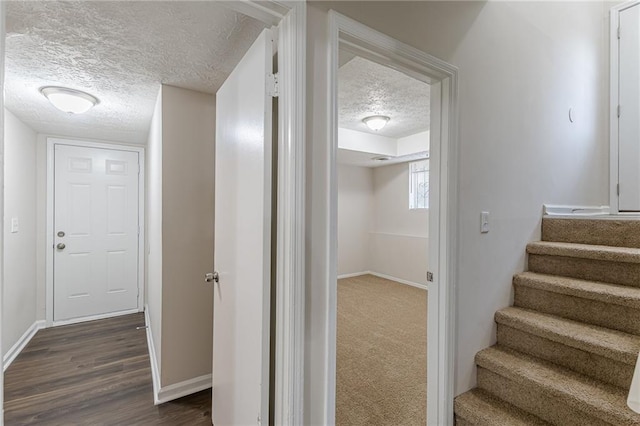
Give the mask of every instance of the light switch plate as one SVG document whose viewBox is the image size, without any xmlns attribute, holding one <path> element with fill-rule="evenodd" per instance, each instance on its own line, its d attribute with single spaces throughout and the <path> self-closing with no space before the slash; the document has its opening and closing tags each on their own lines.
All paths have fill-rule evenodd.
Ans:
<svg viewBox="0 0 640 426">
<path fill-rule="evenodd" d="M 11 233 L 15 233 L 19 232 L 19 222 L 18 218 L 12 218 L 11 221 Z"/>
<path fill-rule="evenodd" d="M 485 212 L 481 212 L 481 221 L 480 232 L 483 233 L 488 233 L 489 231 L 489 212 L 483 211 Z"/>
</svg>

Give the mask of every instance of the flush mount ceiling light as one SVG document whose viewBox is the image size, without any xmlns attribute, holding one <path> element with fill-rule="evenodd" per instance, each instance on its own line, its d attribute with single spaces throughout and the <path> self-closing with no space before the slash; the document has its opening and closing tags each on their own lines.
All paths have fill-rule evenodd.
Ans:
<svg viewBox="0 0 640 426">
<path fill-rule="evenodd" d="M 72 114 L 81 114 L 86 112 L 100 102 L 95 96 L 78 90 L 63 87 L 51 86 L 41 87 L 40 91 L 58 110 Z"/>
<path fill-rule="evenodd" d="M 390 118 L 386 116 L 377 115 L 375 116 L 371 116 L 367 117 L 362 120 L 367 126 L 370 129 L 374 131 L 378 131 L 385 127 L 388 122 L 389 122 Z"/>
<path fill-rule="evenodd" d="M 388 156 L 376 156 L 371 158 L 371 159 L 375 161 L 380 161 L 380 162 L 384 161 L 388 161 L 392 158 Z"/>
</svg>

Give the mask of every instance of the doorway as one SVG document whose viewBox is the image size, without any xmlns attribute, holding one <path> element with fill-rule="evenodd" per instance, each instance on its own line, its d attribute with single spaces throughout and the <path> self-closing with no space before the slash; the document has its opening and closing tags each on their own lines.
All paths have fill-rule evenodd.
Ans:
<svg viewBox="0 0 640 426">
<path fill-rule="evenodd" d="M 610 107 L 610 211 L 614 214 L 632 214 L 637 215 L 640 210 L 640 145 L 638 141 L 640 137 L 640 126 L 637 118 L 640 113 L 640 76 L 639 57 L 640 45 L 639 41 L 640 31 L 640 2 L 631 1 L 612 7 L 610 17 L 610 64 L 611 70 Z"/>
<path fill-rule="evenodd" d="M 435 425 L 453 423 L 453 344 L 455 309 L 455 288 L 457 255 L 455 214 L 457 202 L 456 174 L 457 164 L 456 102 L 457 96 L 457 70 L 453 66 L 369 28 L 353 20 L 331 11 L 330 16 L 331 39 L 329 83 L 330 91 L 330 122 L 329 165 L 330 175 L 329 222 L 330 240 L 328 273 L 329 277 L 328 322 L 329 331 L 328 350 L 329 366 L 328 370 L 329 392 L 334 388 L 335 380 L 337 292 L 337 153 L 339 148 L 338 113 L 338 72 L 340 61 L 340 52 L 344 51 L 388 67 L 426 83 L 430 86 L 430 114 L 429 217 L 428 272 L 426 278 L 428 285 L 428 310 L 427 333 L 428 346 L 427 363 L 427 404 L 426 423 Z M 336 395 L 329 394 L 328 401 L 329 411 Z"/>
<path fill-rule="evenodd" d="M 338 207 L 337 226 L 337 272 L 336 425 L 426 424 L 427 360 L 427 293 L 429 206 L 429 159 L 430 85 L 400 72 L 340 49 L 339 55 L 338 86 L 339 116 L 337 170 Z"/>
<path fill-rule="evenodd" d="M 47 300 L 47 319 L 49 325 L 61 325 L 133 313 L 142 310 L 141 287 L 144 280 L 144 180 L 144 148 L 139 148 L 50 138 L 47 142 L 49 157 L 47 207 L 50 216 L 47 221 Z"/>
</svg>

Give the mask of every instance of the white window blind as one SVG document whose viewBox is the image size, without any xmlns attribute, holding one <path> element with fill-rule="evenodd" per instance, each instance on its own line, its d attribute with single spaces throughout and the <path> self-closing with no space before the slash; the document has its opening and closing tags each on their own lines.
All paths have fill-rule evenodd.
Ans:
<svg viewBox="0 0 640 426">
<path fill-rule="evenodd" d="M 429 206 L 429 160 L 423 160 L 409 163 L 409 209 L 427 209 Z"/>
</svg>

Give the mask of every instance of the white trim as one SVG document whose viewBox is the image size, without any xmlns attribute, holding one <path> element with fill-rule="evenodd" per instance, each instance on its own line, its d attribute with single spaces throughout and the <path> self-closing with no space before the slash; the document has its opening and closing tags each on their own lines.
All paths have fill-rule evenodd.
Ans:
<svg viewBox="0 0 640 426">
<path fill-rule="evenodd" d="M 7 369 L 27 345 L 39 330 L 44 329 L 46 324 L 44 320 L 37 320 L 30 326 L 20 338 L 9 350 L 4 356 L 2 360 L 3 364 L 3 371 L 6 371 Z"/>
<path fill-rule="evenodd" d="M 396 282 L 402 284 L 422 289 L 428 291 L 428 286 L 424 284 L 414 282 L 396 277 L 372 271 L 369 271 L 368 274 L 381 278 Z"/>
<path fill-rule="evenodd" d="M 326 321 L 327 336 L 326 361 L 326 380 L 324 416 L 330 424 L 335 420 L 335 363 L 336 329 L 337 199 L 336 174 L 337 127 L 337 87 L 338 49 L 342 48 L 427 82 L 437 89 L 440 108 L 438 112 L 438 138 L 432 136 L 431 162 L 430 169 L 435 178 L 431 183 L 431 223 L 438 223 L 436 235 L 430 230 L 430 243 L 429 264 L 434 275 L 434 282 L 429 284 L 429 307 L 428 338 L 431 343 L 427 364 L 429 378 L 427 392 L 427 424 L 432 425 L 453 424 L 456 296 L 459 251 L 458 236 L 459 221 L 458 214 L 458 133 L 457 126 L 458 72 L 456 68 L 434 57 L 365 26 L 332 10 L 329 14 L 329 95 L 329 114 L 328 179 L 330 195 L 327 216 L 328 263 L 326 273 L 329 278 Z"/>
<path fill-rule="evenodd" d="M 396 277 L 372 271 L 365 271 L 361 272 L 353 273 L 338 275 L 337 278 L 338 280 L 348 278 L 356 277 L 366 275 L 370 275 L 385 279 L 396 282 L 402 284 L 423 289 L 428 291 L 428 286 L 424 284 L 414 282 L 406 280 Z"/>
<path fill-rule="evenodd" d="M 46 220 L 45 297 L 46 303 L 45 314 L 47 326 L 68 324 L 119 315 L 122 313 L 116 313 L 87 317 L 83 319 L 64 321 L 54 321 L 53 312 L 54 308 L 53 285 L 53 273 L 54 217 L 54 145 L 64 145 L 134 152 L 138 153 L 138 159 L 140 167 L 140 172 L 138 178 L 138 195 L 139 199 L 138 214 L 139 233 L 138 238 L 138 286 L 137 309 L 128 312 L 142 312 L 144 304 L 144 277 L 145 215 L 145 148 L 141 147 L 116 143 L 106 143 L 54 137 L 47 137 L 47 161 Z"/>
<path fill-rule="evenodd" d="M 149 354 L 153 387 L 154 405 L 160 404 L 158 396 L 161 384 L 160 379 L 160 375 L 153 337 L 151 327 L 151 323 L 149 315 L 149 308 L 147 304 L 145 304 L 144 314 L 145 318 L 146 334 Z"/>
<path fill-rule="evenodd" d="M 0 223 L 4 224 L 4 161 L 5 146 L 4 135 L 4 95 L 0 97 L 0 200 Z M 0 324 L 2 323 L 3 313 L 3 302 L 4 274 L 4 226 L 0 226 Z M 6 9 L 5 2 L 0 2 L 0 52 L 5 52 L 6 30 L 5 24 L 6 16 Z M 4 370 L 0 367 L 0 426 L 4 426 Z M 4 94 L 5 68 L 5 55 L 0 55 L 0 88 L 2 88 L 2 94 Z M 2 327 L 0 327 L 0 355 L 2 352 Z"/>
<path fill-rule="evenodd" d="M 278 36 L 279 109 L 278 113 L 277 222 L 276 280 L 275 347 L 275 371 L 274 424 L 285 426 L 296 426 L 304 423 L 305 295 L 305 156 L 306 130 L 305 126 L 306 106 L 306 2 L 295 1 L 281 4 L 291 9 L 281 18 Z"/>
<path fill-rule="evenodd" d="M 369 271 L 361 271 L 363 272 L 350 273 L 338 275 L 337 277 L 338 281 L 339 279 L 343 279 L 355 277 L 364 275 L 371 274 L 371 272 Z"/>
<path fill-rule="evenodd" d="M 610 214 L 610 210 L 609 206 L 581 206 L 559 205 L 549 205 L 545 204 L 543 207 L 543 216 L 597 216 L 608 215 Z"/>
<path fill-rule="evenodd" d="M 617 193 L 617 186 L 619 182 L 619 119 L 617 114 L 619 102 L 619 40 L 617 34 L 619 23 L 619 16 L 620 12 L 630 7 L 640 4 L 639 0 L 633 0 L 622 3 L 615 6 L 610 9 L 610 29 L 609 33 L 610 41 L 610 98 L 610 117 L 609 121 L 610 137 L 609 141 L 610 147 L 609 161 L 610 165 L 609 193 L 610 213 L 616 216 L 619 212 L 619 197 Z"/>
<path fill-rule="evenodd" d="M 210 374 L 205 375 L 160 388 L 154 403 L 157 405 L 171 401 L 212 387 L 212 375 Z"/>
<path fill-rule="evenodd" d="M 295 2 L 277 1 L 264 1 L 244 0 L 242 1 L 234 0 L 222 1 L 220 3 L 232 10 L 260 21 L 265 24 L 272 26 L 277 26 L 288 13 L 290 8 L 295 8 Z M 291 3 L 291 7 L 287 5 Z"/>
<path fill-rule="evenodd" d="M 136 307 L 135 309 L 113 312 L 102 314 L 81 317 L 58 321 L 53 321 L 51 325 L 47 325 L 47 327 L 55 327 L 75 324 L 92 321 L 118 317 L 120 316 L 134 314 L 140 312 Z"/>
</svg>

